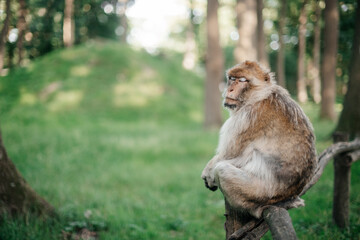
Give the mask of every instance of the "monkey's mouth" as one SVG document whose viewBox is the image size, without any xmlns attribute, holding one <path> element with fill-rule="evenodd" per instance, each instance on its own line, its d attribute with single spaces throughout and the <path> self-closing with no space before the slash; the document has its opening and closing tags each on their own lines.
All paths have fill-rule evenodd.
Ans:
<svg viewBox="0 0 360 240">
<path fill-rule="evenodd" d="M 231 109 L 235 109 L 236 108 L 236 104 L 230 104 L 225 102 L 224 105 L 225 107 Z"/>
<path fill-rule="evenodd" d="M 227 97 L 224 102 L 224 107 L 231 109 L 235 109 L 237 106 L 237 100 L 230 98 Z"/>
</svg>

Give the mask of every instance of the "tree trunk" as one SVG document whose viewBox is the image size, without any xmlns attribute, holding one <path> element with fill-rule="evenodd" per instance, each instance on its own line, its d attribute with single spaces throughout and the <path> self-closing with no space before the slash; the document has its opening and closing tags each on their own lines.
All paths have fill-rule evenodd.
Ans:
<svg viewBox="0 0 360 240">
<path fill-rule="evenodd" d="M 285 0 L 281 0 L 281 3 L 279 17 L 279 27 L 278 31 L 279 39 L 279 48 L 277 56 L 277 80 L 279 85 L 285 88 L 286 88 L 285 77 L 285 61 L 284 63 L 285 55 L 285 48 L 283 39 L 285 23 L 286 19 L 286 14 L 287 4 L 286 6 L 287 1 Z"/>
<path fill-rule="evenodd" d="M 306 39 L 306 31 L 307 15 L 306 10 L 307 0 L 304 0 L 300 13 L 299 22 L 298 39 L 299 37 L 298 54 L 298 61 L 297 66 L 298 70 L 297 77 L 297 93 L 298 101 L 302 103 L 306 102 L 308 99 L 306 87 L 305 71 L 305 67 Z"/>
<path fill-rule="evenodd" d="M 314 35 L 313 56 L 311 67 L 312 82 L 311 91 L 312 96 L 315 103 L 320 103 L 321 101 L 321 90 L 320 69 L 320 43 L 321 37 L 320 39 L 321 31 L 321 8 L 318 1 L 314 1 L 313 3 L 315 10 L 315 18 Z"/>
<path fill-rule="evenodd" d="M 18 17 L 17 28 L 19 32 L 18 33 L 17 45 L 18 55 L 17 65 L 20 66 L 22 62 L 23 58 L 23 52 L 24 54 L 23 47 L 23 43 L 26 27 L 26 19 L 27 11 L 26 4 L 25 0 L 19 0 L 19 5 L 20 5 L 18 13 Z"/>
<path fill-rule="evenodd" d="M 205 120 L 204 124 L 206 128 L 213 127 L 217 127 L 222 124 L 221 109 L 221 95 L 219 90 L 219 86 L 223 79 L 224 57 L 220 45 L 219 34 L 218 17 L 217 13 L 219 4 L 217 0 L 208 0 L 207 11 L 207 44 L 206 67 L 205 97 Z"/>
<path fill-rule="evenodd" d="M 21 215 L 25 215 L 29 213 L 44 217 L 47 216 L 55 216 L 55 212 L 53 207 L 36 193 L 28 184 L 17 170 L 15 166 L 9 158 L 7 154 L 2 140 L 1 133 L 0 134 L 0 217 L 4 214 L 14 216 Z"/>
<path fill-rule="evenodd" d="M 352 139 L 355 135 L 360 136 L 360 87 L 360 23 L 360 0 L 357 0 L 356 20 L 354 36 L 352 50 L 352 56 L 350 64 L 349 79 L 347 91 L 344 101 L 343 105 L 343 109 L 338 123 L 337 130 L 340 131 L 349 133 Z"/>
<path fill-rule="evenodd" d="M 6 17 L 3 24 L 3 28 L 0 34 L 0 74 L 2 70 L 4 66 L 4 64 L 5 52 L 6 40 L 9 30 L 10 21 L 11 15 L 11 0 L 6 0 Z"/>
<path fill-rule="evenodd" d="M 238 211 L 230 206 L 226 199 L 225 200 L 225 213 L 226 221 L 224 226 L 226 231 L 226 239 L 230 239 L 230 236 L 234 234 L 235 232 L 243 227 L 248 223 L 254 221 L 256 221 L 256 219 L 247 213 L 245 212 Z"/>
<path fill-rule="evenodd" d="M 321 96 L 322 100 L 321 105 L 321 118 L 335 120 L 336 116 L 334 107 L 335 103 L 336 91 L 336 70 L 338 42 L 338 26 L 339 22 L 338 1 L 336 0 L 325 0 L 326 8 L 325 6 L 324 15 L 325 24 L 324 31 L 324 47 L 323 58 L 321 66 L 321 79 L 322 83 Z"/>
<path fill-rule="evenodd" d="M 257 26 L 257 60 L 263 65 L 267 67 L 269 67 L 269 63 L 267 54 L 265 46 L 266 46 L 266 44 L 263 26 L 263 13 L 262 15 L 263 7 L 263 0 L 257 0 Z"/>
<path fill-rule="evenodd" d="M 237 25 L 238 29 L 239 37 L 234 53 L 235 60 L 239 63 L 248 60 L 256 61 L 258 56 L 257 53 L 256 35 L 257 27 L 257 18 L 256 1 L 252 0 L 237 0 L 236 10 L 237 18 Z"/>
<path fill-rule="evenodd" d="M 335 224 L 342 228 L 348 227 L 349 222 L 349 202 L 350 194 L 351 172 L 351 161 L 347 161 L 347 157 L 346 154 L 340 154 L 334 158 L 334 184 L 333 207 L 333 213 L 332 213 Z M 334 134 L 334 143 L 348 141 L 348 134 L 338 132 Z"/>
<path fill-rule="evenodd" d="M 75 28 L 74 19 L 73 20 L 74 14 L 74 0 L 65 0 L 64 20 L 63 25 L 63 40 L 65 47 L 72 47 L 74 43 Z"/>
<path fill-rule="evenodd" d="M 196 58 L 195 52 L 196 46 L 194 29 L 194 25 L 192 20 L 194 15 L 193 12 L 193 2 L 194 1 L 190 0 L 190 6 L 189 11 L 190 11 L 187 29 L 186 34 L 185 47 L 185 51 L 183 59 L 182 64 L 185 69 L 193 69 L 195 66 L 195 56 Z"/>
</svg>

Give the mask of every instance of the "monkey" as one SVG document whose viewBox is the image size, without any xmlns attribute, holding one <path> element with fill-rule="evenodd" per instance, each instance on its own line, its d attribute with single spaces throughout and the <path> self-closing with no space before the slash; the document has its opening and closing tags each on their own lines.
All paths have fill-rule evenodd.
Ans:
<svg viewBox="0 0 360 240">
<path fill-rule="evenodd" d="M 224 123 L 220 130 L 218 146 L 215 155 L 207 164 L 203 171 L 201 176 L 205 183 L 206 187 L 213 191 L 219 188 L 232 208 L 247 212 L 256 218 L 260 218 L 263 210 L 270 205 L 297 198 L 306 184 L 311 180 L 317 165 L 314 134 L 312 124 L 301 108 L 290 96 L 286 89 L 276 84 L 273 73 L 256 62 L 250 61 L 245 61 L 227 70 L 226 74 L 227 82 L 223 95 L 223 105 L 230 111 L 230 116 Z"/>
</svg>

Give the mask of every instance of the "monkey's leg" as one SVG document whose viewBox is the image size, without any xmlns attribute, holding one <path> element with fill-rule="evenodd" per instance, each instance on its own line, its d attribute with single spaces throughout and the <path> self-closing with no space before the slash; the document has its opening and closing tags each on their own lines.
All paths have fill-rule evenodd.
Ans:
<svg viewBox="0 0 360 240">
<path fill-rule="evenodd" d="M 238 168 L 228 162 L 223 161 L 218 163 L 215 168 L 215 180 L 227 200 L 232 207 L 239 209 L 244 209 L 248 211 L 256 217 L 260 217 L 262 209 L 262 203 L 264 203 L 272 197 L 274 193 L 275 185 L 274 186 L 275 181 L 270 173 L 266 173 L 266 175 L 260 171 L 256 174 L 246 170 L 246 166 L 243 168 Z"/>
</svg>

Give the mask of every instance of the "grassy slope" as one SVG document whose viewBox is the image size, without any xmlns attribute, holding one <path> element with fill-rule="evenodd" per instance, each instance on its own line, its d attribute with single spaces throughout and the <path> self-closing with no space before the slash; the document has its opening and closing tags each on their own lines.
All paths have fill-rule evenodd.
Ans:
<svg viewBox="0 0 360 240">
<path fill-rule="evenodd" d="M 92 43 L 74 49 L 56 52 L 34 62 L 27 68 L 13 73 L 0 81 L 1 125 L 4 141 L 10 156 L 24 176 L 37 192 L 54 205 L 62 215 L 61 219 L 54 223 L 31 221 L 27 224 L 15 221 L 8 221 L 0 226 L 0 239 L 59 239 L 62 230 L 69 226 L 69 222 L 94 220 L 106 224 L 107 229 L 100 233 L 102 239 L 222 239 L 224 235 L 223 199 L 220 192 L 213 193 L 205 189 L 199 176 L 204 166 L 213 153 L 217 142 L 217 131 L 202 131 L 202 80 L 194 74 L 182 70 L 178 61 L 168 57 L 153 57 L 113 43 Z M 327 168 L 321 181 L 305 197 L 307 204 L 306 208 L 291 211 L 294 224 L 300 239 L 347 239 L 360 233 L 359 210 L 360 205 L 359 184 L 359 166 L 354 165 L 351 202 L 352 226 L 351 232 L 340 232 L 331 223 L 332 181 L 332 165 Z M 318 148 L 323 149 L 330 144 L 328 137 L 335 124 L 319 121 L 316 117 L 318 108 L 312 105 L 304 105 L 313 122 L 318 139 Z M 55 82 L 61 82 L 61 86 L 53 92 L 44 95 L 44 89 Z M 93 213 L 89 220 L 82 216 L 87 209 Z"/>
</svg>

